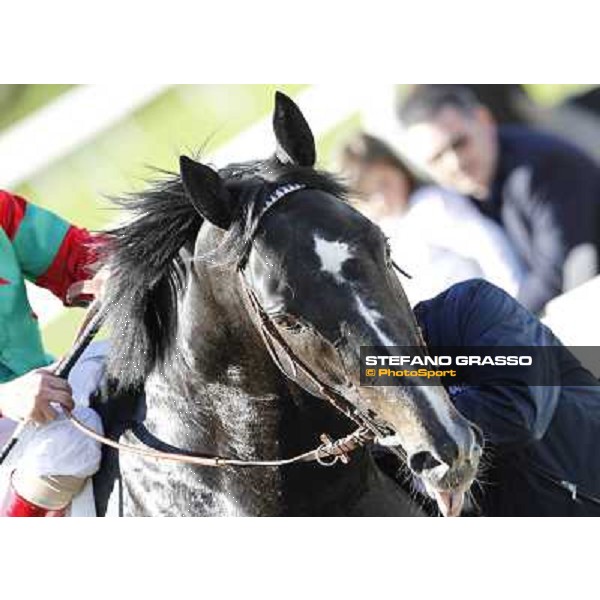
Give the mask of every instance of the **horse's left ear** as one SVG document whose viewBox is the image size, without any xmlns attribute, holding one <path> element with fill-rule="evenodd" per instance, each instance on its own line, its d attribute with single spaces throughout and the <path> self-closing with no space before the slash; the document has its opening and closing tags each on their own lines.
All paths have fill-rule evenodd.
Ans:
<svg viewBox="0 0 600 600">
<path fill-rule="evenodd" d="M 275 93 L 275 108 L 273 116 L 273 127 L 277 143 L 276 156 L 282 163 L 308 167 L 314 166 L 316 159 L 316 152 L 314 138 L 310 128 L 298 106 L 287 96 L 279 91 Z"/>
<path fill-rule="evenodd" d="M 180 156 L 180 172 L 183 185 L 187 194 L 198 213 L 205 219 L 220 228 L 225 230 L 229 229 L 232 220 L 231 211 L 231 197 L 218 173 L 208 166 L 197 162 L 185 156 Z"/>
</svg>

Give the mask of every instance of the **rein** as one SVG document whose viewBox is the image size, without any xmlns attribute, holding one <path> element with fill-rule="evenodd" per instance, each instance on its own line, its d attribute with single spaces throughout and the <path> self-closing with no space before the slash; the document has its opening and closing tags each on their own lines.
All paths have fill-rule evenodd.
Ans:
<svg viewBox="0 0 600 600">
<path fill-rule="evenodd" d="M 274 341 L 278 344 L 295 369 L 300 369 L 317 388 L 319 393 L 339 411 L 359 426 L 347 436 L 333 440 L 324 432 L 320 437 L 322 444 L 312 450 L 285 459 L 273 460 L 245 460 L 225 457 L 196 454 L 158 451 L 144 445 L 138 446 L 117 442 L 98 433 L 81 422 L 70 413 L 65 411 L 65 416 L 78 430 L 102 444 L 118 450 L 151 459 L 174 462 L 197 466 L 216 467 L 277 467 L 299 463 L 316 462 L 322 466 L 333 466 L 340 460 L 346 465 L 349 461 L 349 453 L 379 437 L 384 437 L 388 434 L 369 417 L 357 409 L 339 393 L 322 381 L 302 359 L 296 355 L 283 338 L 247 284 L 243 274 L 245 262 L 244 256 L 237 267 L 248 305 L 258 321 L 256 325 L 270 355 L 277 366 L 285 373 L 274 346 Z M 97 299 L 90 307 L 74 343 L 71 349 L 60 362 L 55 373 L 66 378 L 72 367 L 92 340 L 104 321 L 105 311 Z M 249 239 L 254 237 L 263 216 L 274 205 L 290 194 L 307 187 L 301 184 L 287 184 L 273 191 L 262 208 Z M 19 437 L 16 433 L 0 454 L 0 464 L 12 449 Z M 407 276 L 397 265 L 393 263 L 394 267 Z"/>
<path fill-rule="evenodd" d="M 316 386 L 320 393 L 340 412 L 358 424 L 358 428 L 347 436 L 333 440 L 326 434 L 321 435 L 321 445 L 314 449 L 289 458 L 277 460 L 246 460 L 217 456 L 158 451 L 148 447 L 120 443 L 99 434 L 79 421 L 71 414 L 65 415 L 77 429 L 100 443 L 122 451 L 153 459 L 175 462 L 198 466 L 217 467 L 276 467 L 299 463 L 316 462 L 323 466 L 332 466 L 340 460 L 345 464 L 349 462 L 349 453 L 371 441 L 382 433 L 372 421 L 360 413 L 338 393 L 320 380 L 302 360 L 296 356 L 283 339 L 256 298 L 252 290 L 248 288 L 242 272 L 244 264 L 241 260 L 237 268 L 249 306 L 258 321 L 258 329 L 272 358 L 281 370 L 281 364 L 273 346 L 272 339 L 276 340 L 284 350 L 291 363 L 302 371 Z M 286 184 L 275 189 L 269 196 L 257 217 L 249 239 L 253 238 L 264 215 L 268 211 L 281 200 L 294 192 L 306 188 L 301 184 Z M 93 337 L 83 336 L 78 337 L 70 354 L 77 354 L 75 361 Z M 95 313 L 85 320 L 102 320 L 103 316 L 100 306 L 95 303 L 89 309 Z"/>
<path fill-rule="evenodd" d="M 333 440 L 326 434 L 321 435 L 322 444 L 314 449 L 289 458 L 276 460 L 246 460 L 181 452 L 182 453 L 158 451 L 146 446 L 136 446 L 115 441 L 100 434 L 84 424 L 69 412 L 65 411 L 65 416 L 78 430 L 102 444 L 121 451 L 151 459 L 181 463 L 198 466 L 215 467 L 278 467 L 297 463 L 316 462 L 322 466 L 333 466 L 339 459 L 346 465 L 349 461 L 348 454 L 357 448 L 363 446 L 374 438 L 366 422 L 347 436 Z M 95 301 L 90 307 L 72 348 L 58 364 L 55 374 L 66 377 L 73 366 L 100 328 L 105 316 L 105 312 L 99 302 Z M 342 397 L 314 378 L 320 390 L 337 409 L 359 423 L 357 416 L 352 414 L 349 408 L 342 406 L 339 402 Z M 2 455 L 7 456 L 17 442 L 18 435 L 9 441 L 13 444 L 3 450 Z M 312 377 L 314 377 L 308 368 L 300 361 L 299 366 Z M 272 356 L 277 362 L 277 358 L 270 347 L 267 338 L 263 337 Z M 261 306 L 259 313 L 265 316 Z M 250 292 L 244 285 L 244 289 Z"/>
<path fill-rule="evenodd" d="M 187 453 L 178 453 L 158 451 L 151 448 L 117 442 L 98 433 L 78 420 L 71 412 L 64 411 L 64 416 L 82 433 L 102 444 L 121 451 L 151 459 L 175 462 L 198 466 L 215 467 L 278 467 L 297 463 L 316 462 L 322 466 L 333 466 L 339 459 L 346 465 L 349 461 L 349 453 L 373 439 L 373 435 L 364 427 L 360 427 L 345 437 L 333 440 L 324 433 L 321 437 L 322 444 L 314 449 L 286 459 L 272 460 L 247 460 Z M 59 362 L 54 371 L 55 375 L 66 378 L 75 364 L 101 327 L 105 317 L 105 311 L 98 300 L 92 303 L 80 328 L 73 345 L 69 351 Z M 28 422 L 23 422 L 17 428 L 0 453 L 0 466 L 17 444 L 19 438 Z M 323 384 L 322 389 L 324 394 L 328 394 L 327 386 Z M 346 415 L 352 418 L 351 414 L 339 407 Z M 335 399 L 332 392 L 332 404 Z"/>
</svg>

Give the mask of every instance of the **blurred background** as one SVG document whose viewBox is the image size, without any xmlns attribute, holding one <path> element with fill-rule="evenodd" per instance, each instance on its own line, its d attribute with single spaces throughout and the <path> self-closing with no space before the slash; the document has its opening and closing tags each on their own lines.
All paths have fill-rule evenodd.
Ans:
<svg viewBox="0 0 600 600">
<path fill-rule="evenodd" d="M 153 177 L 151 166 L 175 170 L 179 154 L 200 152 L 204 159 L 220 167 L 229 161 L 266 157 L 274 151 L 270 122 L 274 90 L 279 89 L 294 97 L 301 107 L 317 138 L 320 166 L 336 169 L 336 149 L 356 131 L 366 130 L 388 140 L 394 139 L 396 124 L 394 111 L 395 98 L 405 93 L 408 86 L 323 86 L 280 84 L 248 85 L 147 85 L 117 86 L 95 85 L 78 86 L 62 85 L 0 85 L 0 188 L 9 190 L 53 211 L 75 224 L 99 231 L 120 218 L 106 197 L 142 189 L 146 179 Z M 597 106 L 598 98 L 594 89 L 585 85 L 543 85 L 525 84 L 521 86 L 479 86 L 493 98 L 504 98 L 496 113 L 499 119 L 533 123 L 560 133 L 599 158 Z M 47 349 L 59 355 L 69 346 L 82 313 L 80 309 L 66 309 L 48 293 L 31 286 L 29 290 L 33 307 L 39 316 Z M 500 95 L 493 88 L 503 88 Z"/>
</svg>

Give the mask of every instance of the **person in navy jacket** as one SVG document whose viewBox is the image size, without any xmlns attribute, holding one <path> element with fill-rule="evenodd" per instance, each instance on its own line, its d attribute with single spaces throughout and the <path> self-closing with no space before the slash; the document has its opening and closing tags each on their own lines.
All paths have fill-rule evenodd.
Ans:
<svg viewBox="0 0 600 600">
<path fill-rule="evenodd" d="M 551 346 L 557 350 L 546 355 L 546 363 L 538 364 L 538 369 L 553 369 L 561 385 L 531 385 L 531 380 L 525 377 L 519 380 L 518 369 L 509 386 L 498 385 L 492 369 L 479 374 L 477 380 L 455 388 L 443 380 L 455 405 L 462 414 L 481 428 L 486 440 L 485 454 L 487 466 L 482 475 L 482 483 L 473 487 L 476 502 L 485 516 L 600 516 L 600 388 L 598 380 L 589 372 L 536 316 L 499 288 L 483 280 L 470 280 L 455 285 L 432 299 L 419 303 L 414 310 L 428 347 L 530 347 Z"/>
<path fill-rule="evenodd" d="M 517 296 L 522 303 L 536 313 L 540 313 L 549 300 L 595 276 L 600 270 L 600 167 L 590 158 L 569 143 L 549 134 L 522 126 L 497 126 L 490 112 L 465 87 L 444 85 L 426 85 L 418 87 L 401 105 L 399 115 L 407 134 L 406 145 L 415 160 L 439 183 L 467 196 L 480 211 L 501 225 L 527 269 Z"/>
</svg>

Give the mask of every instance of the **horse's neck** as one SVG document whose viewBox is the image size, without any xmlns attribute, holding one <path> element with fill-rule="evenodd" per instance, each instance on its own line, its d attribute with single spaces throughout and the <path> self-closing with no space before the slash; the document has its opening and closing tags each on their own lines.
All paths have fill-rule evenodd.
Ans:
<svg viewBox="0 0 600 600">
<path fill-rule="evenodd" d="M 188 442 L 205 446 L 204 450 L 216 453 L 230 453 L 234 448 L 245 455 L 255 450 L 272 455 L 274 449 L 265 447 L 274 436 L 281 409 L 282 379 L 263 346 L 236 293 L 235 284 L 238 279 L 230 274 L 228 290 L 224 292 L 217 285 L 199 284 L 195 277 L 191 276 L 187 291 L 180 307 L 179 328 L 176 347 L 171 350 L 168 362 L 175 368 L 160 370 L 149 378 L 147 385 L 149 399 L 162 412 L 177 407 L 174 417 L 185 429 Z M 165 408 L 160 399 L 167 394 L 173 400 Z"/>
<path fill-rule="evenodd" d="M 319 443 L 319 435 L 324 432 L 334 435 L 345 435 L 351 424 L 325 401 L 312 396 L 284 377 L 277 368 L 254 330 L 243 329 L 243 323 L 239 321 L 220 335 L 212 328 L 206 331 L 195 331 L 195 346 L 193 352 L 185 342 L 182 347 L 173 349 L 168 365 L 152 373 L 146 383 L 146 418 L 169 438 L 165 442 L 198 452 L 207 452 L 218 455 L 274 460 L 305 451 Z"/>
<path fill-rule="evenodd" d="M 163 377 L 150 377 L 147 389 L 147 427 L 161 441 L 177 448 L 199 453 L 250 460 L 277 460 L 303 453 L 320 445 L 319 434 L 325 431 L 335 437 L 347 433 L 348 424 L 322 401 L 303 392 L 298 388 L 281 388 L 260 396 L 247 394 L 241 384 L 245 377 L 241 370 L 238 383 L 233 382 L 234 374 L 230 373 L 230 384 L 203 382 L 193 388 L 187 388 L 185 397 L 169 385 L 165 387 Z M 167 497 L 166 504 L 141 511 L 163 514 L 256 515 L 308 514 L 345 514 L 349 506 L 365 491 L 372 466 L 365 456 L 354 454 L 350 465 L 325 468 L 313 463 L 276 469 L 257 467 L 225 469 L 202 468 L 194 469 L 180 468 L 176 472 L 159 465 L 157 485 L 167 476 L 179 495 Z M 129 476 L 152 480 L 154 474 L 138 470 Z M 202 504 L 194 504 L 197 498 L 202 498 Z"/>
<path fill-rule="evenodd" d="M 325 402 L 310 395 L 284 378 L 274 364 L 254 327 L 240 306 L 238 315 L 231 311 L 225 315 L 204 296 L 200 297 L 197 290 L 192 289 L 182 312 L 179 346 L 174 348 L 167 362 L 170 368 L 159 369 L 148 378 L 146 389 L 146 424 L 161 441 L 178 448 L 200 453 L 248 459 L 276 460 L 304 452 L 319 445 L 319 434 L 325 432 L 337 436 L 347 433 L 351 426 Z M 270 514 L 280 512 L 282 504 L 288 496 L 300 502 L 318 501 L 307 496 L 306 467 L 293 467 L 284 475 L 280 469 L 245 469 L 228 471 L 226 478 L 204 471 L 202 485 L 207 485 L 213 493 L 225 494 L 253 513 Z M 328 470 L 310 466 L 310 480 L 315 491 L 321 483 L 333 493 L 339 478 L 341 488 L 353 488 L 354 469 Z"/>
</svg>

